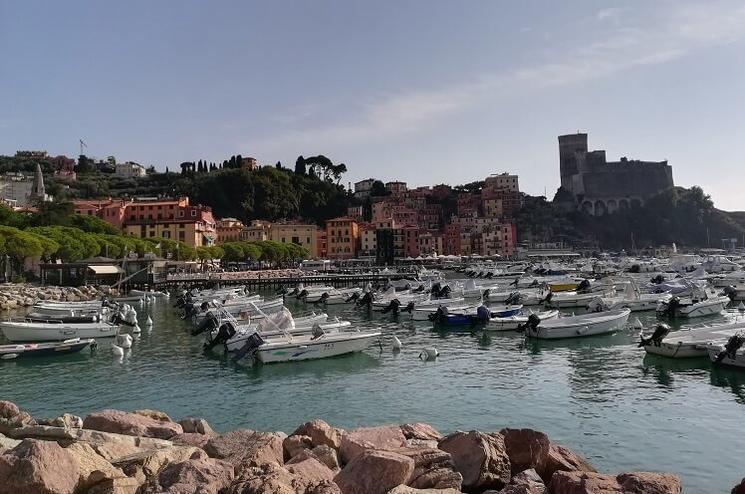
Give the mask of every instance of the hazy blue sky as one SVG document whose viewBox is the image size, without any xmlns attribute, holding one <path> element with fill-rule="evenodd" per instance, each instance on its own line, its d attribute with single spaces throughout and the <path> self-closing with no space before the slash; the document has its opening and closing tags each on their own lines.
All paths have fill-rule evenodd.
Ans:
<svg viewBox="0 0 745 494">
<path fill-rule="evenodd" d="M 669 159 L 678 185 L 701 185 L 722 209 L 745 209 L 745 3 L 741 1 L 485 1 L 234 1 L 0 1 L 0 153 L 9 154 L 18 149 L 45 149 L 54 154 L 77 155 L 79 137 L 89 143 L 88 154 L 175 168 L 181 161 L 203 159 L 217 162 L 233 154 L 256 157 L 260 163 L 294 164 L 296 156 L 322 153 L 348 166 L 347 182 L 373 176 L 384 180 L 403 179 L 413 185 L 468 182 L 502 170 L 518 173 L 523 191 L 552 196 L 559 182 L 557 134 L 588 131 L 592 148 L 607 150 L 609 158 Z"/>
</svg>

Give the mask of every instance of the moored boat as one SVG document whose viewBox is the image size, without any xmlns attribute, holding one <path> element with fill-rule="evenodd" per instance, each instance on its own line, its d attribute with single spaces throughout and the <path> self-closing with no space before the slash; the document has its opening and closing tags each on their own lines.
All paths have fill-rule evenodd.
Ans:
<svg viewBox="0 0 745 494">
<path fill-rule="evenodd" d="M 525 315 L 516 315 L 505 317 L 499 317 L 491 318 L 488 323 L 484 326 L 484 330 L 489 331 L 512 331 L 517 330 L 526 325 L 529 319 L 530 315 L 534 315 L 542 321 L 553 319 L 556 319 L 559 315 L 559 310 L 549 310 Z"/>
<path fill-rule="evenodd" d="M 79 352 L 89 346 L 93 347 L 95 343 L 95 339 L 86 339 L 74 338 L 57 342 L 35 343 L 0 345 L 0 360 L 8 360 L 22 358 L 70 354 Z"/>
<path fill-rule="evenodd" d="M 541 321 L 535 314 L 529 317 L 525 329 L 528 336 L 541 339 L 555 339 L 581 337 L 611 333 L 622 329 L 626 324 L 631 311 L 627 308 L 618 310 L 603 312 L 590 313 Z"/>
<path fill-rule="evenodd" d="M 641 335 L 639 346 L 643 347 L 646 353 L 673 358 L 707 357 L 707 347 L 711 344 L 717 344 L 724 343 L 727 339 L 745 328 L 745 322 L 737 322 L 710 326 L 701 326 L 684 329 L 669 333 L 669 327 L 659 324 L 652 335 Z"/>
<path fill-rule="evenodd" d="M 106 322 L 82 323 L 48 322 L 10 321 L 1 321 L 0 329 L 8 340 L 14 342 L 62 341 L 75 338 L 87 339 L 92 338 L 105 338 L 114 337 L 118 334 L 119 326 Z"/>
</svg>

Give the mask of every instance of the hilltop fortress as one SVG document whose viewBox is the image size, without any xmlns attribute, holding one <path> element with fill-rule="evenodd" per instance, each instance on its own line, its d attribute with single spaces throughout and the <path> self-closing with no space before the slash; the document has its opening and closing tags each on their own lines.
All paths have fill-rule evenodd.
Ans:
<svg viewBox="0 0 745 494">
<path fill-rule="evenodd" d="M 665 161 L 651 161 L 629 160 L 623 156 L 620 161 L 608 162 L 604 150 L 588 151 L 588 135 L 583 133 L 559 136 L 561 187 L 571 193 L 578 207 L 590 214 L 599 216 L 621 210 L 640 206 L 651 196 L 674 186 L 671 166 Z"/>
</svg>

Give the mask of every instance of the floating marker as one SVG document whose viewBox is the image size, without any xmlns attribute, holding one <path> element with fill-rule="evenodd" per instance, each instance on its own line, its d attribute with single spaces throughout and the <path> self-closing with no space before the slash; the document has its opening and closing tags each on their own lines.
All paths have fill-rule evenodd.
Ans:
<svg viewBox="0 0 745 494">
<path fill-rule="evenodd" d="M 632 322 L 633 328 L 636 329 L 643 329 L 643 325 L 637 316 Z"/>
<path fill-rule="evenodd" d="M 402 345 L 401 341 L 394 335 L 392 338 L 393 344 L 393 351 L 396 352 L 400 352 Z"/>
</svg>

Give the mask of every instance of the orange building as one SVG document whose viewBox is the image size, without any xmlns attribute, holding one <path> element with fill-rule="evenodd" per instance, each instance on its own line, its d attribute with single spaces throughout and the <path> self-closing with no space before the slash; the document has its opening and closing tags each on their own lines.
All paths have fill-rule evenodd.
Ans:
<svg viewBox="0 0 745 494">
<path fill-rule="evenodd" d="M 243 223 L 239 220 L 235 218 L 222 218 L 216 222 L 217 243 L 232 242 L 239 241 L 244 227 Z"/>
<path fill-rule="evenodd" d="M 216 225 L 210 208 L 202 205 L 189 205 L 189 198 L 183 197 L 176 199 L 138 199 L 126 204 L 122 226 L 122 230 L 126 234 L 142 238 L 158 238 L 182 241 L 193 247 L 214 245 L 216 238 Z"/>
<path fill-rule="evenodd" d="M 326 221 L 326 228 L 328 247 L 328 257 L 331 259 L 350 259 L 356 257 L 359 240 L 359 231 L 357 222 L 353 219 L 349 217 L 341 217 Z"/>
</svg>

